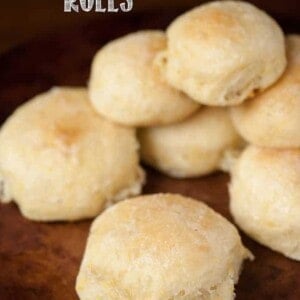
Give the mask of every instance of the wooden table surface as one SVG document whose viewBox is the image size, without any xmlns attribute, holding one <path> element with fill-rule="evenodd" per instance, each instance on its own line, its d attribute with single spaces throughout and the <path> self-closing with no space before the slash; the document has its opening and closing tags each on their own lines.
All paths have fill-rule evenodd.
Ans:
<svg viewBox="0 0 300 300">
<path fill-rule="evenodd" d="M 129 32 L 144 28 L 164 28 L 177 12 L 162 14 L 158 12 L 99 18 L 88 24 L 42 38 L 17 48 L 0 57 L 0 122 L 2 123 L 5 119 L 18 105 L 36 94 L 46 90 L 55 85 L 83 85 L 87 82 L 91 60 L 96 50 L 107 41 Z M 74 288 L 75 280 L 78 271 L 91 221 L 72 223 L 34 223 L 23 218 L 14 204 L 0 205 L 0 300 L 54 299 L 61 300 L 77 299 Z M 255 261 L 246 263 L 237 287 L 237 300 L 300 300 L 300 264 L 257 244 L 243 235 L 243 242 L 249 247 L 256 257 Z M 204 201 L 231 221 L 228 209 L 227 175 L 219 173 L 203 178 L 188 180 L 174 180 L 148 169 L 148 181 L 144 189 L 144 193 L 169 192 L 180 193 Z"/>
</svg>

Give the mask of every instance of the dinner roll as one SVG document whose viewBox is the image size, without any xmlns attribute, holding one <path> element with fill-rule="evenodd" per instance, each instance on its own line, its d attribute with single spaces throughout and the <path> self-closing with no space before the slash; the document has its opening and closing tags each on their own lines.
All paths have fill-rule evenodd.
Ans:
<svg viewBox="0 0 300 300">
<path fill-rule="evenodd" d="M 300 150 L 280 150 L 250 146 L 242 155 L 233 169 L 231 185 L 230 186 L 230 208 L 233 216 L 236 222 L 247 234 L 260 243 L 293 259 L 300 260 Z"/>
<path fill-rule="evenodd" d="M 274 85 L 264 92 L 260 94 L 253 99 L 247 101 L 240 106 L 233 108 L 231 114 L 236 128 L 245 139 L 254 144 L 260 146 L 282 148 L 280 147 L 291 148 L 300 148 L 300 35 L 292 35 L 287 38 L 288 68 L 280 80 Z"/>
<path fill-rule="evenodd" d="M 18 205 L 23 215 L 29 219 L 42 221 L 73 220 L 94 217 L 110 202 L 115 202 L 131 195 L 136 195 L 140 193 L 143 180 L 143 173 L 138 164 L 138 146 L 134 130 L 116 125 L 105 120 L 92 110 L 89 104 L 87 90 L 80 88 L 56 88 L 36 97 L 16 110 L 3 126 L 0 131 L 0 172 L 3 200 L 7 202 L 13 199 Z"/>
<path fill-rule="evenodd" d="M 98 112 L 109 119 L 119 123 L 131 126 L 149 126 L 172 123 L 183 119 L 198 109 L 199 105 L 182 93 L 174 89 L 167 84 L 160 73 L 160 69 L 154 59 L 157 53 L 166 47 L 166 39 L 165 34 L 161 31 L 140 31 L 118 39 L 110 43 L 101 49 L 94 58 L 89 85 L 89 94 L 93 105 Z"/>
<path fill-rule="evenodd" d="M 226 152 L 239 148 L 243 144 L 242 140 L 234 129 L 227 110 L 223 108 L 209 107 L 203 107 L 200 111 L 186 120 L 176 124 L 166 126 L 141 129 L 138 133 L 138 137 L 141 145 L 141 157 L 144 162 L 165 173 L 173 177 L 194 177 L 208 174 L 218 169 Z"/>
<path fill-rule="evenodd" d="M 265 13 L 249 3 L 238 1 L 215 1 L 198 7 L 177 18 L 169 27 L 167 31 L 168 41 L 168 51 L 160 56 L 165 69 L 166 77 L 170 84 L 186 93 L 198 102 L 211 105 L 225 106 L 239 104 L 259 90 L 263 90 L 275 82 L 283 72 L 286 65 L 285 48 L 283 32 L 275 21 Z"/>
<path fill-rule="evenodd" d="M 124 201 L 110 208 L 97 218 L 92 225 L 87 245 L 76 284 L 76 290 L 81 300 L 108 299 L 156 300 L 161 299 L 217 299 L 228 300 L 234 298 L 234 285 L 238 280 L 243 260 L 251 257 L 250 252 L 244 248 L 236 228 L 224 218 L 203 203 L 179 195 L 165 194 L 156 194 L 137 198 Z"/>
</svg>

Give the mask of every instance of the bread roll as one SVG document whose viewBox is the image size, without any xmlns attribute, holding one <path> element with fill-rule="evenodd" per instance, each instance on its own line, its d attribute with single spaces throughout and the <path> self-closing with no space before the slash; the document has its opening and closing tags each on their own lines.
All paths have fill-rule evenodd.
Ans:
<svg viewBox="0 0 300 300">
<path fill-rule="evenodd" d="M 248 141 L 259 146 L 281 148 L 300 148 L 300 35 L 289 35 L 286 41 L 287 45 L 288 63 L 287 70 L 278 82 L 264 92 L 258 95 L 253 99 L 247 101 L 241 105 L 233 108 L 231 112 L 234 124 L 242 136 Z"/>
<path fill-rule="evenodd" d="M 264 12 L 249 3 L 238 1 L 216 1 L 197 7 L 174 20 L 167 30 L 168 42 L 168 50 L 161 56 L 161 60 L 165 60 L 165 71 L 167 79 L 171 85 L 183 91 L 196 101 L 208 105 L 228 106 L 241 103 L 246 99 L 252 96 L 259 90 L 264 90 L 275 82 L 282 74 L 286 66 L 285 46 L 283 32 L 275 21 Z"/>
<path fill-rule="evenodd" d="M 293 259 L 300 260 L 300 150 L 279 150 L 250 146 L 242 155 L 233 169 L 232 178 L 230 186 L 230 208 L 233 216 L 236 222 L 247 234 L 260 243 Z"/>
<path fill-rule="evenodd" d="M 186 120 L 176 124 L 160 127 L 146 128 L 139 130 L 138 136 L 141 146 L 141 156 L 143 161 L 147 164 L 173 177 L 185 178 L 206 175 L 219 169 L 225 154 L 229 151 L 235 150 L 243 145 L 243 141 L 237 133 L 232 124 L 227 110 L 223 108 L 203 107 L 201 110 Z"/>
<path fill-rule="evenodd" d="M 139 168 L 138 147 L 134 130 L 122 127 L 107 121 L 94 112 L 89 104 L 86 90 L 81 88 L 54 88 L 48 92 L 37 96 L 17 109 L 5 123 L 0 131 L 0 171 L 3 199 L 6 202 L 13 199 L 18 205 L 23 215 L 29 219 L 43 221 L 73 220 L 94 217 L 110 202 L 114 202 L 140 193 L 143 180 L 143 171 Z"/>
<path fill-rule="evenodd" d="M 180 92 L 170 87 L 161 76 L 159 67 L 156 64 L 154 59 L 157 53 L 166 47 L 166 39 L 165 34 L 161 31 L 142 31 L 130 34 L 111 42 L 101 49 L 94 58 L 89 85 L 89 93 L 93 105 L 98 112 L 107 118 L 119 123 L 131 126 L 150 126 L 173 123 L 185 118 L 198 109 L 199 105 Z"/>
<path fill-rule="evenodd" d="M 76 284 L 76 290 L 81 300 L 108 299 L 122 300 L 127 299 L 137 300 L 144 299 L 150 300 L 165 299 L 220 299 L 225 300 L 234 299 L 234 285 L 238 280 L 242 262 L 251 255 L 243 246 L 238 233 L 234 226 L 203 203 L 182 196 L 169 194 L 157 194 L 124 201 L 108 209 L 93 222 Z"/>
</svg>

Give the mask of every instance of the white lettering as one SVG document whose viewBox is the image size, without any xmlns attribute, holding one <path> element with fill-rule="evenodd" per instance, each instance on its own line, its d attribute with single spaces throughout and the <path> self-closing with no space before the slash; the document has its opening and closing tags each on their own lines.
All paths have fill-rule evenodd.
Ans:
<svg viewBox="0 0 300 300">
<path fill-rule="evenodd" d="M 108 12 L 117 12 L 120 10 L 117 8 L 115 8 L 114 4 L 114 0 L 108 0 Z"/>
<path fill-rule="evenodd" d="M 106 12 L 106 8 L 102 7 L 102 1 L 100 0 L 96 0 L 96 6 L 95 11 L 98 12 Z"/>
<path fill-rule="evenodd" d="M 72 10 L 76 12 L 79 12 L 79 9 L 77 4 L 75 4 L 76 0 L 65 0 L 64 5 L 64 11 L 67 12 L 71 12 Z"/>
<path fill-rule="evenodd" d="M 78 13 L 79 11 L 90 12 L 93 10 L 96 12 L 100 12 L 103 13 L 107 12 L 116 13 L 120 11 L 124 12 L 128 12 L 132 10 L 134 5 L 133 0 L 126 0 L 120 1 L 119 1 L 118 5 L 116 0 L 64 0 L 64 12 L 76 12 Z"/>
<path fill-rule="evenodd" d="M 94 0 L 80 0 L 81 9 L 86 12 L 90 12 L 92 9 L 94 5 Z"/>
<path fill-rule="evenodd" d="M 132 10 L 133 6 L 133 0 L 127 0 L 126 3 L 122 3 L 121 2 L 120 7 L 123 12 L 128 12 Z M 126 5 L 127 2 L 127 7 Z"/>
</svg>

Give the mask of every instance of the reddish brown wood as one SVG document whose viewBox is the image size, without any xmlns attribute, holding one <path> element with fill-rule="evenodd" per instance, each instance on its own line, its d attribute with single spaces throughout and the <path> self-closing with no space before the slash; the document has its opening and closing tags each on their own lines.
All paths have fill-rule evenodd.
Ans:
<svg viewBox="0 0 300 300">
<path fill-rule="evenodd" d="M 53 224 L 37 223 L 26 220 L 22 217 L 14 204 L 0 205 L 0 300 L 59 299 L 67 300 L 77 299 L 74 289 L 74 285 L 89 228 L 90 221 L 74 223 L 57 223 Z M 144 28 L 164 28 L 174 14 L 168 16 L 155 13 L 102 18 L 86 26 L 71 28 L 67 31 L 45 37 L 13 50 L 0 58 L 0 121 L 2 122 L 18 105 L 34 95 L 47 89 L 54 85 L 83 85 L 87 81 L 91 59 L 96 50 L 107 41 L 128 32 Z M 243 236 L 244 243 L 252 250 L 256 257 L 254 263 L 247 262 L 237 287 L 237 300 L 296 300 L 300 299 L 300 264 L 273 252 Z M 204 201 L 227 218 L 231 220 L 228 210 L 228 198 L 227 189 L 228 177 L 220 173 L 202 179 L 184 180 L 176 180 L 163 176 L 152 170 L 148 170 L 148 180 L 144 193 L 169 192 L 180 193 Z"/>
</svg>

